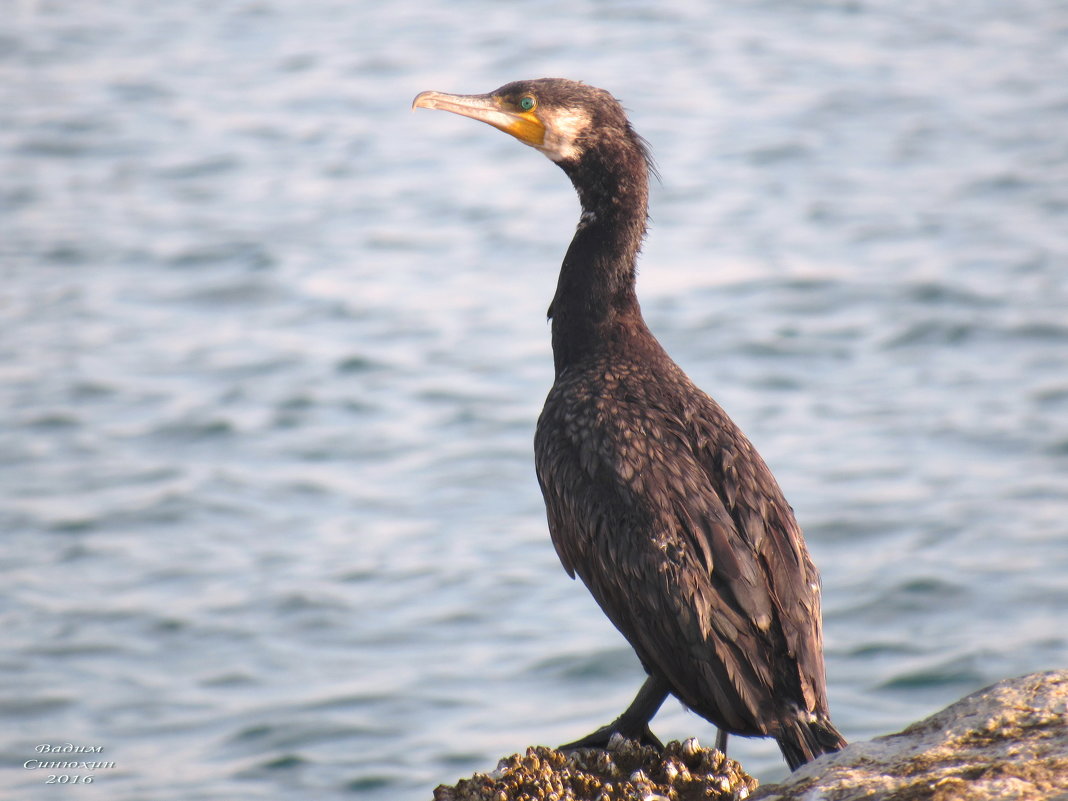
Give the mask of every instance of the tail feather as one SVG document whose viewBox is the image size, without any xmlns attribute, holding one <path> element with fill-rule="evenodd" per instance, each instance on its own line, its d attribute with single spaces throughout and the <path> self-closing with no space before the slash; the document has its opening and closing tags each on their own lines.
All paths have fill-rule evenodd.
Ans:
<svg viewBox="0 0 1068 801">
<path fill-rule="evenodd" d="M 846 741 L 827 717 L 817 717 L 811 720 L 796 719 L 791 726 L 785 727 L 776 739 L 791 772 L 806 763 L 824 754 L 836 752 L 847 746 Z"/>
</svg>

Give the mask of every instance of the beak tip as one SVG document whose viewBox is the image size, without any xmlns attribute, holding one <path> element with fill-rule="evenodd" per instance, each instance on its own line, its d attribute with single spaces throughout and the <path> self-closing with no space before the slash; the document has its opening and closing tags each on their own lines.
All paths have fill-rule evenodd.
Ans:
<svg viewBox="0 0 1068 801">
<path fill-rule="evenodd" d="M 413 111 L 418 108 L 431 108 L 432 106 L 428 98 L 437 93 L 430 91 L 422 91 L 412 100 L 411 108 Z"/>
</svg>

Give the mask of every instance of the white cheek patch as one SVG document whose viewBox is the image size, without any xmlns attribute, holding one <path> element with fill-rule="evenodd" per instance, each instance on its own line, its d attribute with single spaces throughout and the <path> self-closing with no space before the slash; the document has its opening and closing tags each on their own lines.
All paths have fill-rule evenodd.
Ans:
<svg viewBox="0 0 1068 801">
<path fill-rule="evenodd" d="M 542 119 L 546 129 L 543 143 L 537 148 L 555 162 L 575 159 L 582 153 L 577 141 L 591 124 L 590 115 L 583 109 L 557 111 L 551 114 L 543 114 Z"/>
</svg>

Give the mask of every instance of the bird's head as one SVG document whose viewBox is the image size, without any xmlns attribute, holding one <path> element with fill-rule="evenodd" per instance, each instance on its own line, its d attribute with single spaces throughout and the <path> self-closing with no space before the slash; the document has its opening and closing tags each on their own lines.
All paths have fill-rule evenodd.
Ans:
<svg viewBox="0 0 1068 801">
<path fill-rule="evenodd" d="M 480 95 L 459 95 L 430 91 L 420 93 L 413 101 L 413 108 L 441 109 L 485 122 L 513 136 L 520 141 L 537 149 L 562 166 L 579 161 L 585 153 L 602 142 L 617 137 L 635 138 L 620 104 L 611 94 L 604 90 L 575 81 L 564 79 L 547 78 L 509 83 L 489 93 Z"/>
</svg>

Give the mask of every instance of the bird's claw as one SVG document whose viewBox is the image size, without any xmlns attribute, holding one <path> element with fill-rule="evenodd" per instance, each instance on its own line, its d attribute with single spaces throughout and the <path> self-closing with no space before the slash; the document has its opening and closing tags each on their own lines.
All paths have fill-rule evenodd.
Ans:
<svg viewBox="0 0 1068 801">
<path fill-rule="evenodd" d="M 558 750 L 566 752 L 582 749 L 593 749 L 608 750 L 613 738 L 617 735 L 625 739 L 636 741 L 643 745 L 654 747 L 657 751 L 662 751 L 664 747 L 662 743 L 645 723 L 639 726 L 629 725 L 624 721 L 618 719 L 575 741 L 559 746 Z"/>
</svg>

